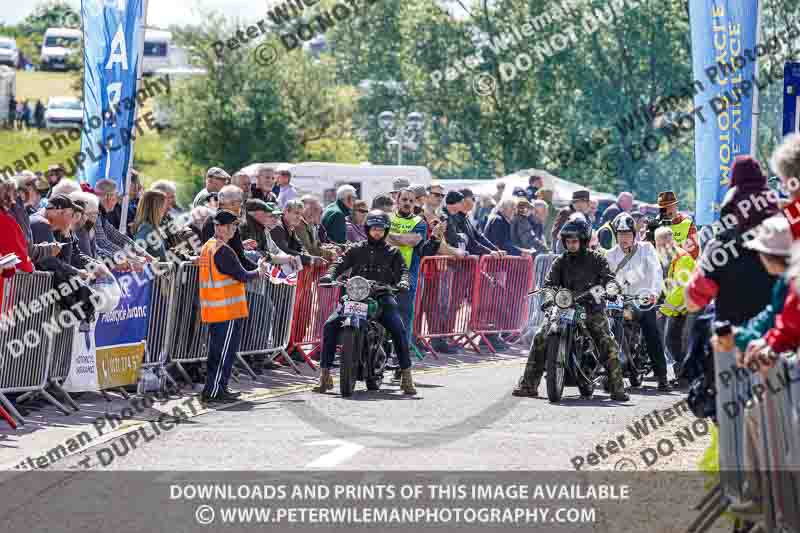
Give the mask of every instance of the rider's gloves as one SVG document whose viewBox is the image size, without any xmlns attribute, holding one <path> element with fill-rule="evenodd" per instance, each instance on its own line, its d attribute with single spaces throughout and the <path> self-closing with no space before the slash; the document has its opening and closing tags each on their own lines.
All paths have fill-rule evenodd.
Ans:
<svg viewBox="0 0 800 533">
<path fill-rule="evenodd" d="M 398 289 L 403 292 L 408 292 L 410 289 L 410 287 L 408 283 L 404 282 L 400 282 L 399 284 L 398 282 Z"/>
<path fill-rule="evenodd" d="M 328 277 L 327 275 L 322 277 L 319 280 L 319 284 L 323 285 L 330 284 L 334 281 L 333 280 L 329 275 Z"/>
</svg>

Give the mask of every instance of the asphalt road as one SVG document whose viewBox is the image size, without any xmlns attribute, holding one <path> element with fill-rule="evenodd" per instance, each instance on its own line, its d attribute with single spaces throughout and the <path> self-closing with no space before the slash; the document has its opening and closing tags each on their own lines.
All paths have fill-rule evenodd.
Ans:
<svg viewBox="0 0 800 533">
<path fill-rule="evenodd" d="M 96 449 L 91 449 L 65 461 L 64 468 L 111 470 L 458 470 L 570 470 L 573 455 L 585 455 L 610 435 L 625 433 L 628 425 L 655 409 L 662 410 L 681 400 L 686 393 L 656 394 L 654 382 L 645 381 L 645 388 L 633 392 L 631 403 L 612 402 L 601 389 L 592 400 L 580 400 L 577 388 L 567 388 L 563 402 L 557 406 L 544 399 L 514 398 L 510 394 L 524 368 L 524 356 L 467 367 L 434 369 L 416 377 L 418 396 L 408 397 L 399 392 L 399 382 L 385 383 L 381 391 L 368 392 L 360 382 L 352 399 L 341 398 L 337 386 L 332 393 L 322 395 L 311 392 L 296 393 L 256 402 L 247 402 L 195 417 L 152 440 L 127 451 L 120 442 L 113 461 L 103 466 Z M 546 396 L 544 381 L 539 394 Z"/>
</svg>

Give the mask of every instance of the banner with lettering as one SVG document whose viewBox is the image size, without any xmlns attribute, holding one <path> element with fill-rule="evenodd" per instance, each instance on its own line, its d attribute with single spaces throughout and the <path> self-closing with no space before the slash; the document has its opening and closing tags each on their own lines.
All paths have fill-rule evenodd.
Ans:
<svg viewBox="0 0 800 533">
<path fill-rule="evenodd" d="M 755 47 L 757 38 L 758 0 L 689 0 L 692 47 L 693 76 L 704 89 L 695 96 L 694 106 L 701 108 L 695 125 L 696 195 L 696 222 L 700 225 L 710 224 L 719 218 L 719 207 L 728 189 L 731 167 L 736 156 L 751 153 L 754 94 L 758 85 Z"/>
<path fill-rule="evenodd" d="M 84 80 L 83 125 L 80 160 L 75 162 L 82 167 L 81 181 L 88 181 L 93 187 L 98 180 L 106 178 L 116 180 L 119 191 L 124 191 L 135 135 L 135 119 L 137 76 L 141 56 L 145 0 L 82 0 L 81 13 L 83 26 L 85 75 Z"/>
<path fill-rule="evenodd" d="M 116 283 L 111 287 L 97 287 L 110 297 L 101 300 L 112 304 L 98 310 L 97 320 L 87 327 L 77 328 L 75 333 L 70 374 L 63 387 L 69 392 L 96 391 L 136 384 L 144 355 L 149 319 L 153 277 L 149 268 L 141 274 L 127 274 L 115 273 Z"/>
</svg>

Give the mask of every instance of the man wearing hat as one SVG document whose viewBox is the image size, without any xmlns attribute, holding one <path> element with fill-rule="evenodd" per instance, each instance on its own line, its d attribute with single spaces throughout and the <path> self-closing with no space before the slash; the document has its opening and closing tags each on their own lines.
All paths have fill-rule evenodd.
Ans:
<svg viewBox="0 0 800 533">
<path fill-rule="evenodd" d="M 409 188 L 414 194 L 415 198 L 415 202 L 413 210 L 414 215 L 423 216 L 424 208 L 425 207 L 428 193 L 426 188 L 424 185 L 416 184 L 412 184 Z"/>
<path fill-rule="evenodd" d="M 392 183 L 392 190 L 390 195 L 396 206 L 397 204 L 400 192 L 401 191 L 407 188 L 411 185 L 409 180 L 404 177 L 396 177 Z"/>
<path fill-rule="evenodd" d="M 697 259 L 700 252 L 700 248 L 697 241 L 697 229 L 692 219 L 687 215 L 679 213 L 678 208 L 678 201 L 673 191 L 663 191 L 658 194 L 658 205 L 660 212 L 660 218 L 666 226 L 667 221 L 672 230 L 675 243 L 689 252 L 693 259 Z"/>
<path fill-rule="evenodd" d="M 582 213 L 588 219 L 591 207 L 590 202 L 590 191 L 586 189 L 581 189 L 573 192 L 571 204 L 558 212 L 551 230 L 552 234 L 551 236 L 553 245 L 554 253 L 559 254 L 565 252 L 559 234 L 562 227 L 573 213 L 578 212 Z"/>
<path fill-rule="evenodd" d="M 202 205 L 202 200 L 208 198 L 208 193 L 214 192 L 217 193 L 226 185 L 230 184 L 231 180 L 231 176 L 224 170 L 218 167 L 212 167 L 208 169 L 206 176 L 206 187 L 199 192 L 198 192 L 193 201 L 192 206 L 193 208 Z"/>
<path fill-rule="evenodd" d="M 248 307 L 245 289 L 246 283 L 267 272 L 267 262 L 261 259 L 256 270 L 245 270 L 234 251 L 227 244 L 238 228 L 238 217 L 228 211 L 220 210 L 213 216 L 214 236 L 203 245 L 198 261 L 199 269 L 199 297 L 202 322 L 209 324 L 209 343 L 206 384 L 200 399 L 205 403 L 234 401 L 240 394 L 228 390 L 228 383 L 239 344 L 243 321 L 248 315 Z"/>
<path fill-rule="evenodd" d="M 47 180 L 49 186 L 48 191 L 54 186 L 62 179 L 65 177 L 65 170 L 62 164 L 55 164 L 49 165 L 45 176 Z"/>
</svg>

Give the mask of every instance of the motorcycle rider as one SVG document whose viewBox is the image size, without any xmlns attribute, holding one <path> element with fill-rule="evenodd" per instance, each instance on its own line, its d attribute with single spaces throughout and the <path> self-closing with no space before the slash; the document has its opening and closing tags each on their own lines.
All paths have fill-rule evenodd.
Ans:
<svg viewBox="0 0 800 533">
<path fill-rule="evenodd" d="M 606 255 L 610 267 L 622 289 L 623 293 L 641 298 L 641 302 L 637 299 L 637 316 L 654 369 L 658 382 L 658 391 L 667 393 L 671 390 L 667 377 L 666 363 L 663 345 L 656 321 L 656 303 L 663 288 L 663 272 L 656 250 L 650 242 L 637 242 L 635 238 L 636 230 L 636 222 L 630 214 L 622 212 L 611 222 L 617 238 L 617 244 Z"/>
<path fill-rule="evenodd" d="M 383 285 L 396 286 L 400 291 L 409 292 L 409 271 L 400 251 L 385 241 L 391 227 L 390 217 L 381 210 L 373 210 L 368 213 L 365 224 L 367 240 L 353 244 L 330 268 L 327 274 L 320 279 L 320 284 L 327 284 L 349 269 L 352 269 L 351 276 L 360 276 Z M 383 309 L 381 324 L 390 332 L 401 368 L 401 379 L 400 388 L 406 394 L 416 394 L 411 372 L 411 364 L 407 331 L 399 312 L 397 301 L 391 293 L 379 294 L 376 299 Z M 343 320 L 335 310 L 324 326 L 320 367 L 321 367 L 319 386 L 314 391 L 323 393 L 334 387 L 330 372 L 333 363 L 339 331 Z"/>
<path fill-rule="evenodd" d="M 592 229 L 584 215 L 580 213 L 573 213 L 558 233 L 565 252 L 555 259 L 544 283 L 544 287 L 556 290 L 564 287 L 576 294 L 584 292 L 597 285 L 604 286 L 615 279 L 604 256 L 588 248 Z M 606 354 L 611 399 L 617 401 L 626 401 L 630 399 L 624 389 L 622 372 L 619 360 L 619 348 L 610 330 L 609 323 L 605 313 L 605 302 L 598 302 L 593 297 L 586 300 L 585 307 L 587 314 L 585 324 L 601 355 Z M 526 397 L 538 397 L 538 387 L 545 368 L 547 334 L 549 330 L 549 323 L 546 319 L 534 337 L 524 374 L 512 395 Z"/>
</svg>

